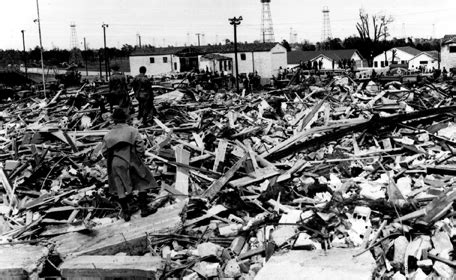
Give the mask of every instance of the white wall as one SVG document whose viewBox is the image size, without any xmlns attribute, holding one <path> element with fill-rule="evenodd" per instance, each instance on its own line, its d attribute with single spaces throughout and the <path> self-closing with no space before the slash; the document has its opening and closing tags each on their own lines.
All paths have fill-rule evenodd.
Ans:
<svg viewBox="0 0 456 280">
<path fill-rule="evenodd" d="M 314 60 L 315 62 L 316 60 L 319 68 L 319 61 L 321 60 L 323 61 L 323 65 L 322 65 L 321 69 L 328 70 L 332 70 L 332 59 L 330 59 L 325 56 L 318 56 L 316 59 L 312 60 L 311 59 L 312 67 L 313 67 Z M 334 67 L 334 69 L 339 69 L 338 64 L 339 63 L 335 62 Z"/>
<path fill-rule="evenodd" d="M 286 68 L 287 68 L 287 53 L 286 48 L 280 45 L 276 45 L 271 51 L 271 57 L 272 63 L 271 61 L 272 66 L 270 75 L 268 76 L 263 76 L 271 79 L 272 75 L 273 75 L 277 77 L 279 67 Z"/>
<path fill-rule="evenodd" d="M 356 65 L 357 68 L 366 66 L 364 64 L 363 66 L 363 61 L 359 55 L 358 56 L 357 52 L 354 52 L 354 53 L 351 58 L 352 59 L 355 61 Z"/>
<path fill-rule="evenodd" d="M 409 69 L 417 70 L 419 67 L 420 66 L 424 66 L 426 70 L 430 70 L 434 67 L 436 69 L 438 69 L 438 60 L 433 58 L 428 55 L 424 53 L 422 53 L 420 54 L 409 61 Z M 428 63 L 424 64 L 421 64 L 422 61 L 426 61 Z"/>
<path fill-rule="evenodd" d="M 132 76 L 139 74 L 139 68 L 144 65 L 147 69 L 146 75 L 155 75 L 168 73 L 173 72 L 179 72 L 180 66 L 179 57 L 172 55 L 146 55 L 144 56 L 130 56 L 129 60 L 130 62 L 130 71 Z M 150 57 L 154 57 L 155 61 L 154 63 L 150 63 Z M 167 57 L 167 61 L 165 64 L 163 61 L 163 57 Z M 174 69 L 174 63 L 178 64 L 177 65 L 177 70 Z"/>
<path fill-rule="evenodd" d="M 397 50 L 394 60 L 399 63 L 402 63 L 402 61 L 406 61 L 407 62 L 413 58 L 415 56 L 408 53 L 404 52 L 400 50 Z M 374 57 L 374 68 L 381 68 L 381 62 L 386 60 L 385 59 L 385 53 L 382 53 Z M 388 64 L 388 66 L 391 65 L 392 59 L 392 51 L 395 48 L 388 50 L 386 53 Z M 377 62 L 377 66 L 375 66 L 375 62 Z"/>
<path fill-rule="evenodd" d="M 448 44 L 441 47 L 441 68 L 442 70 L 444 66 L 448 72 L 450 68 L 456 67 L 456 53 L 450 53 L 449 50 L 449 46 L 456 47 L 456 43 L 451 43 L 453 44 Z"/>
</svg>

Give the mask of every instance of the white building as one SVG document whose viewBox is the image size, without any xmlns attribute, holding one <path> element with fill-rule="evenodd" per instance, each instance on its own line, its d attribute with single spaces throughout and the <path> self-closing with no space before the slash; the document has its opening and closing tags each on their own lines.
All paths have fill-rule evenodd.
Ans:
<svg viewBox="0 0 456 280">
<path fill-rule="evenodd" d="M 445 67 L 448 71 L 452 68 L 456 68 L 456 35 L 445 35 L 443 39 L 442 38 L 441 51 L 441 68 Z"/>
<path fill-rule="evenodd" d="M 408 61 L 408 69 L 413 70 L 417 70 L 421 68 L 419 67 L 424 68 L 425 72 L 426 71 L 439 68 L 438 53 L 437 51 L 430 51 L 426 52 L 422 52 L 417 55 Z"/>
<path fill-rule="evenodd" d="M 405 46 L 403 47 L 399 47 L 393 48 L 374 57 L 373 64 L 373 68 L 382 68 L 387 67 L 392 64 L 408 64 L 410 60 L 421 53 L 419 50 L 409 46 Z"/>
<path fill-rule="evenodd" d="M 315 61 L 318 65 L 321 60 L 322 64 L 321 70 L 322 69 L 326 70 L 333 69 L 349 68 L 352 63 L 354 63 L 356 67 L 363 67 L 367 66 L 367 62 L 365 62 L 363 58 L 359 52 L 355 49 L 346 49 L 342 50 L 333 50 L 311 51 L 302 51 L 298 50 L 292 51 L 288 53 L 287 58 L 288 67 L 293 67 L 300 64 L 302 62 L 307 67 L 309 60 L 313 68 Z"/>
<path fill-rule="evenodd" d="M 234 63 L 235 59 L 234 52 L 234 45 L 229 44 L 225 45 L 201 46 L 160 48 L 142 49 L 133 52 L 130 58 L 130 68 L 132 76 L 139 74 L 139 67 L 144 65 L 147 69 L 147 75 L 158 75 L 163 74 L 189 71 L 193 69 L 216 71 L 221 72 L 221 69 L 227 73 L 231 73 L 235 71 Z M 263 78 L 270 78 L 277 75 L 280 67 L 285 68 L 287 64 L 287 51 L 283 46 L 277 43 L 267 43 L 249 44 L 238 44 L 238 64 L 239 74 L 246 74 L 257 72 Z M 207 55 L 212 53 L 212 57 Z"/>
</svg>

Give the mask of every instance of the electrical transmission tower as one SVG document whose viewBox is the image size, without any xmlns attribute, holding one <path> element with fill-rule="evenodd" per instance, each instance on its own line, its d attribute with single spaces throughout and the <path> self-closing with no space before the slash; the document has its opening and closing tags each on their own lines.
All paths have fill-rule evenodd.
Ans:
<svg viewBox="0 0 456 280">
<path fill-rule="evenodd" d="M 323 14 L 323 21 L 322 34 L 321 41 L 323 42 L 327 40 L 332 38 L 330 22 L 329 13 L 329 9 L 326 5 L 322 10 Z"/>
<path fill-rule="evenodd" d="M 271 0 L 260 0 L 262 4 L 262 13 L 261 34 L 263 43 L 266 42 L 274 42 L 274 35 L 272 19 L 270 7 L 270 4 Z"/>
<path fill-rule="evenodd" d="M 70 46 L 71 50 L 69 63 L 71 64 L 75 64 L 77 65 L 82 64 L 83 60 L 82 54 L 79 48 L 79 47 L 76 30 L 76 25 L 73 21 L 70 25 L 71 32 L 70 41 Z"/>
</svg>

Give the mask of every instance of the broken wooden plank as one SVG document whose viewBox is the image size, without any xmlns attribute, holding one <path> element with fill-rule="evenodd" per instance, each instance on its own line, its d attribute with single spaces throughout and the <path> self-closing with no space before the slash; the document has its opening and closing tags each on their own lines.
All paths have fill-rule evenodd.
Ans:
<svg viewBox="0 0 456 280">
<path fill-rule="evenodd" d="M 237 188 L 249 185 L 258 182 L 262 181 L 266 179 L 280 174 L 278 171 L 272 168 L 268 167 L 264 168 L 259 169 L 256 173 L 253 173 L 249 174 L 250 176 L 243 177 L 229 182 L 230 185 Z"/>
<path fill-rule="evenodd" d="M 9 203 L 11 204 L 15 201 L 15 197 L 13 189 L 5 173 L 3 168 L 0 168 L 0 181 L 2 185 L 5 190 L 8 197 Z"/>
<path fill-rule="evenodd" d="M 222 188 L 232 177 L 235 173 L 243 164 L 247 158 L 247 155 L 245 155 L 237 161 L 225 174 L 216 181 L 212 183 L 210 187 L 203 193 L 203 196 L 209 199 L 212 199 Z"/>
<path fill-rule="evenodd" d="M 98 277 L 102 278 L 107 277 L 125 277 L 129 279 L 132 277 L 141 277 L 153 279 L 158 279 L 164 266 L 164 262 L 162 258 L 157 256 L 104 256 L 94 255 L 92 256 L 80 256 L 64 261 L 60 266 L 61 275 L 66 278 L 81 277 Z"/>
<path fill-rule="evenodd" d="M 185 195 L 188 195 L 189 191 L 188 192 L 189 184 L 189 170 L 186 168 L 181 167 L 177 167 L 176 170 L 176 177 L 175 188 L 180 192 Z M 179 163 L 187 165 L 189 164 L 190 154 L 190 152 L 189 152 L 183 148 L 183 145 L 179 145 L 175 147 L 175 151 L 176 161 Z"/>
<path fill-rule="evenodd" d="M 186 207 L 186 199 L 175 204 L 165 207 L 159 208 L 155 214 L 142 218 L 133 218 L 129 223 L 122 220 L 117 221 L 111 224 L 93 228 L 93 234 L 84 234 L 76 232 L 60 235 L 49 240 L 55 244 L 55 252 L 63 258 L 71 256 L 85 255 L 90 254 L 95 255 L 112 255 L 122 251 L 128 252 L 131 254 L 144 251 L 147 245 L 146 238 L 146 233 L 161 234 L 170 234 L 174 233 L 181 227 L 183 223 L 181 215 Z"/>
<path fill-rule="evenodd" d="M 245 141 L 244 139 L 245 148 L 246 146 L 246 151 L 248 152 L 250 159 L 252 163 L 253 168 L 255 172 L 256 173 L 259 169 L 258 163 L 257 163 L 255 155 L 256 155 L 251 146 L 249 141 L 246 139 Z"/>
<path fill-rule="evenodd" d="M 216 157 L 214 162 L 213 171 L 217 172 L 218 168 L 219 168 L 219 164 L 224 162 L 225 160 L 226 148 L 227 150 L 228 143 L 226 140 L 222 139 L 219 142 L 218 146 L 216 149 Z"/>
</svg>

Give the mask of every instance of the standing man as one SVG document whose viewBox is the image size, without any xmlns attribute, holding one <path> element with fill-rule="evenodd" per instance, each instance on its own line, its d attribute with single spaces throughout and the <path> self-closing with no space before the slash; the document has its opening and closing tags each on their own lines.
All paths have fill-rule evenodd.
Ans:
<svg viewBox="0 0 456 280">
<path fill-rule="evenodd" d="M 122 215 L 125 221 L 129 221 L 131 216 L 131 210 L 129 206 L 132 196 L 133 191 L 138 191 L 138 200 L 142 218 L 143 217 L 150 215 L 151 211 L 148 207 L 147 194 L 147 190 L 152 189 L 157 189 L 158 186 L 150 171 L 141 158 L 144 154 L 145 150 L 144 144 L 138 130 L 126 123 L 130 116 L 122 109 L 116 108 L 112 115 L 115 125 L 103 139 L 103 155 L 107 160 L 108 180 L 110 193 L 118 197 L 122 210 Z"/>
<path fill-rule="evenodd" d="M 117 105 L 118 106 L 127 112 L 130 104 L 130 99 L 128 93 L 126 77 L 123 73 L 119 72 L 119 68 L 120 68 L 118 64 L 114 64 L 111 68 L 113 72 L 110 78 L 109 83 L 109 90 L 108 101 L 110 105 L 110 111 L 113 112 L 113 107 Z"/>
<path fill-rule="evenodd" d="M 139 106 L 138 119 L 142 118 L 142 122 L 145 127 L 149 121 L 148 120 L 152 118 L 155 112 L 153 91 L 152 90 L 152 84 L 149 79 L 145 74 L 147 70 L 143 65 L 139 69 L 140 74 L 137 75 L 132 82 L 132 87 L 135 94 L 136 99 L 138 100 Z"/>
</svg>

